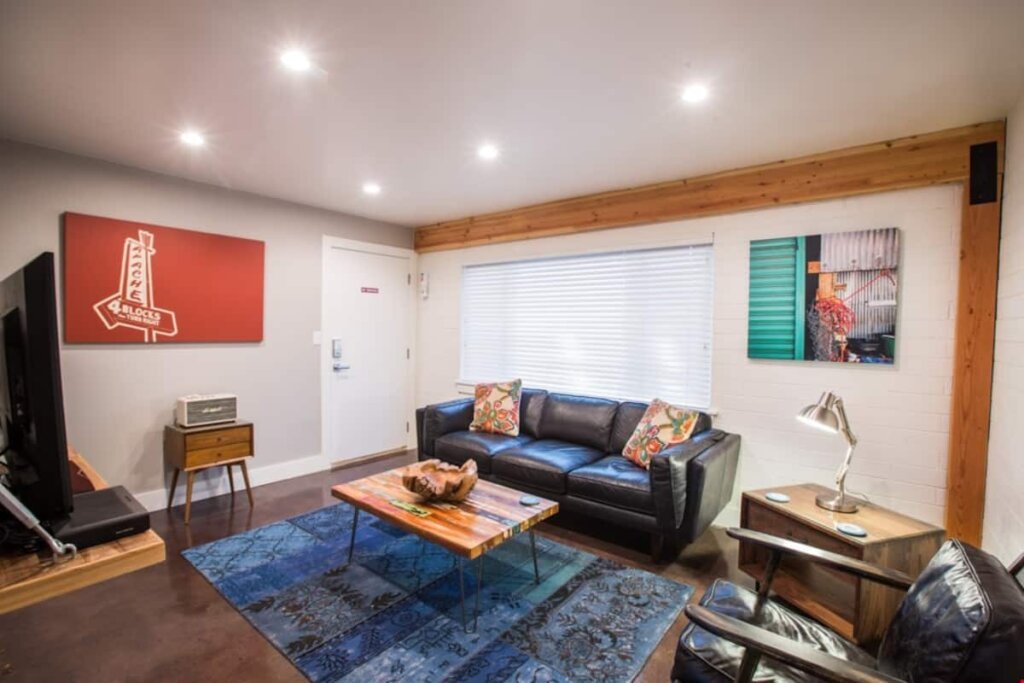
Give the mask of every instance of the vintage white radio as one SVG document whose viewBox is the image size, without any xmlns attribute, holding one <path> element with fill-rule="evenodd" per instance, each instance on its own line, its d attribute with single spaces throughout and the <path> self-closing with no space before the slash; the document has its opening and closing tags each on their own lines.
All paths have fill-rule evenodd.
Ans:
<svg viewBox="0 0 1024 683">
<path fill-rule="evenodd" d="M 232 422 L 237 419 L 237 396 L 232 394 L 195 394 L 178 398 L 175 413 L 175 420 L 178 425 L 185 428 L 219 423 Z"/>
</svg>

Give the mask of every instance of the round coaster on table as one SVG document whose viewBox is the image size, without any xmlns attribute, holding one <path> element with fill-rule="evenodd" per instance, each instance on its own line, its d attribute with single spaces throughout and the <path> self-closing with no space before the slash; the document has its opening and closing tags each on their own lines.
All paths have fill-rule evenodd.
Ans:
<svg viewBox="0 0 1024 683">
<path fill-rule="evenodd" d="M 773 502 L 780 503 L 789 503 L 791 499 L 787 494 L 772 491 L 765 494 L 765 497 L 769 500 Z"/>
<path fill-rule="evenodd" d="M 542 501 L 538 497 L 530 495 L 525 495 L 520 498 L 519 503 L 524 506 L 534 506 L 538 505 Z"/>
<path fill-rule="evenodd" d="M 867 533 L 865 529 L 855 524 L 849 523 L 837 523 L 835 528 L 842 533 L 850 536 L 859 537 L 866 537 Z"/>
</svg>

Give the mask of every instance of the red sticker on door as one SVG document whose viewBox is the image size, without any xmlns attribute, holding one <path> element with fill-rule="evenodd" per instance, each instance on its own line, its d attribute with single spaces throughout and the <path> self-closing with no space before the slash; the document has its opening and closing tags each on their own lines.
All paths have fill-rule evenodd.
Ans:
<svg viewBox="0 0 1024 683">
<path fill-rule="evenodd" d="M 376 287 L 361 287 L 361 293 L 366 293 L 375 294 L 379 293 L 379 289 Z"/>
</svg>

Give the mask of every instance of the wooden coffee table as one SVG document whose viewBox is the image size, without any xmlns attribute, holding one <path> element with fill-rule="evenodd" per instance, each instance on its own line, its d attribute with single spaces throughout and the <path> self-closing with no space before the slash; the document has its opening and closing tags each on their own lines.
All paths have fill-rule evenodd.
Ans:
<svg viewBox="0 0 1024 683">
<path fill-rule="evenodd" d="M 332 487 L 332 495 L 352 505 L 355 509 L 348 558 L 351 563 L 360 510 L 364 511 L 432 543 L 442 546 L 458 556 L 461 613 L 464 629 L 470 630 L 466 615 L 466 595 L 463 561 L 478 559 L 485 553 L 524 531 L 528 531 L 530 536 L 535 582 L 540 583 L 533 526 L 558 512 L 558 503 L 540 498 L 538 504 L 531 506 L 521 505 L 522 492 L 482 480 L 478 482 L 466 500 L 456 504 L 423 502 L 418 495 L 402 487 L 401 467 L 378 474 Z M 476 570 L 477 585 L 473 616 L 473 630 L 475 630 L 479 611 L 479 600 L 483 577 L 483 562 L 478 560 Z M 424 516 L 415 514 L 401 505 L 411 505 L 429 512 Z"/>
</svg>

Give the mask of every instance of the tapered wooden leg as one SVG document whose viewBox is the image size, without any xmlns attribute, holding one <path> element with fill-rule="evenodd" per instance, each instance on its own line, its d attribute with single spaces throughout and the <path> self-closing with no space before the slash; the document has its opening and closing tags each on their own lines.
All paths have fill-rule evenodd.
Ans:
<svg viewBox="0 0 1024 683">
<path fill-rule="evenodd" d="M 229 481 L 230 491 L 233 498 L 235 493 L 235 489 L 233 477 L 233 464 L 229 464 L 227 467 L 227 472 Z"/>
<path fill-rule="evenodd" d="M 190 470 L 187 474 L 187 487 L 186 491 L 185 514 L 184 520 L 186 525 L 190 523 L 190 510 L 195 473 L 196 472 Z"/>
<path fill-rule="evenodd" d="M 171 509 L 173 503 L 174 495 L 180 472 L 180 470 L 176 467 L 173 472 L 168 501 L 168 510 Z"/>
<path fill-rule="evenodd" d="M 239 463 L 241 468 L 244 480 L 249 501 L 251 507 L 254 506 L 254 502 L 246 463 L 247 462 L 243 461 Z"/>
</svg>

